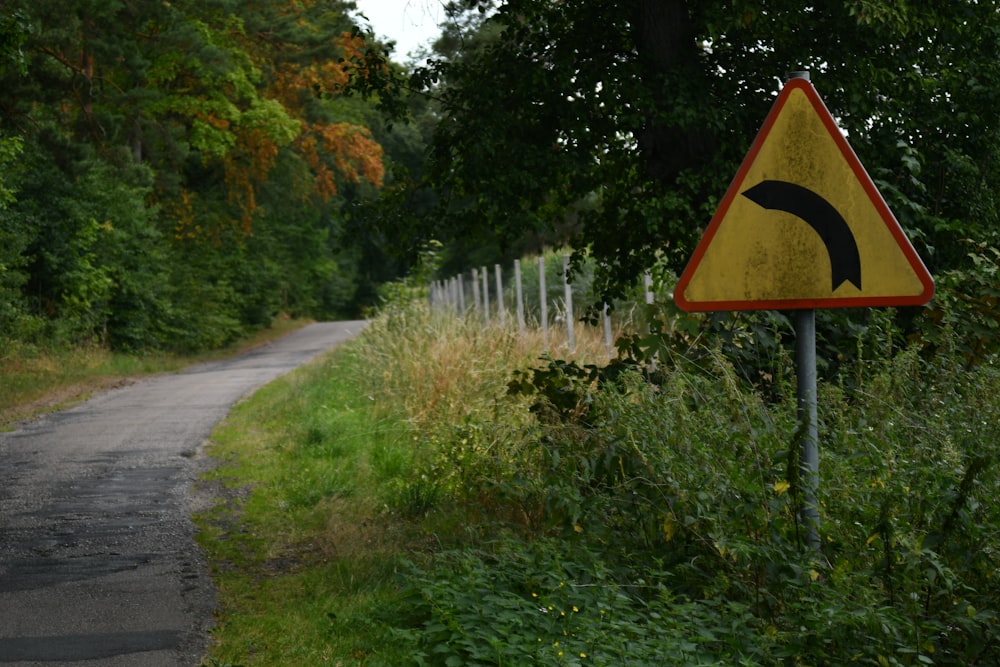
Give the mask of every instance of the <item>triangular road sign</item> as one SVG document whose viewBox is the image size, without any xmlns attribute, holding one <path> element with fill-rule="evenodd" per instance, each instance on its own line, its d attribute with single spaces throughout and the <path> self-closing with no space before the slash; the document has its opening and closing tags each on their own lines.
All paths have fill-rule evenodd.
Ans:
<svg viewBox="0 0 1000 667">
<path fill-rule="evenodd" d="M 864 306 L 918 305 L 928 302 L 935 292 L 932 278 L 812 85 L 805 79 L 793 79 L 784 86 L 675 288 L 675 302 L 688 311 L 826 308 Z"/>
</svg>

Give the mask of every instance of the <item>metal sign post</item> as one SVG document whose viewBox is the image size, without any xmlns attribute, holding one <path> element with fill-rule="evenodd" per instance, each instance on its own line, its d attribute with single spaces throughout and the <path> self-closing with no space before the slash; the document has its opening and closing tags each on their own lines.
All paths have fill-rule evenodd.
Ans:
<svg viewBox="0 0 1000 667">
<path fill-rule="evenodd" d="M 817 497 L 819 481 L 817 383 L 816 348 L 816 326 L 815 309 L 797 311 L 796 328 L 797 412 L 800 426 L 801 442 L 799 466 L 801 493 L 800 517 L 807 530 L 806 544 L 817 552 L 820 548 L 819 531 L 820 519 Z"/>
<path fill-rule="evenodd" d="M 797 413 L 801 437 L 799 468 L 801 492 L 800 518 L 806 528 L 806 543 L 813 551 L 820 552 L 819 530 L 820 520 L 817 495 L 819 483 L 816 334 L 816 318 L 814 309 L 805 309 L 796 312 L 796 366 L 797 388 Z M 809 71 L 789 73 L 788 80 L 799 79 L 809 80 Z"/>
</svg>

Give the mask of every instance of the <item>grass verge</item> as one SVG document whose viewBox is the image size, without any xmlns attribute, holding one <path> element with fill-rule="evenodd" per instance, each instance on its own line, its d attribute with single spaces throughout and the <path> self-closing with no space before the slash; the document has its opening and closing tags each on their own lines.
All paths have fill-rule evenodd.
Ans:
<svg viewBox="0 0 1000 667">
<path fill-rule="evenodd" d="M 220 463 L 206 480 L 221 501 L 199 519 L 202 543 L 211 560 L 222 606 L 208 665 L 606 665 L 994 665 L 1000 663 L 1000 505 L 1000 365 L 987 361 L 970 369 L 956 354 L 912 347 L 875 360 L 861 360 L 821 383 L 821 549 L 805 545 L 793 390 L 780 381 L 762 393 L 715 345 L 662 356 L 655 375 L 643 375 L 627 364 L 608 364 L 601 344 L 590 358 L 538 360 L 539 346 L 508 333 L 414 307 L 390 308 L 336 353 L 278 381 L 239 406 L 216 435 L 212 454 Z"/>
<path fill-rule="evenodd" d="M 409 454 L 399 446 L 408 440 L 405 425 L 380 415 L 366 393 L 359 392 L 357 377 L 365 372 L 360 359 L 345 348 L 267 386 L 235 408 L 214 434 L 210 452 L 219 465 L 201 481 L 220 500 L 214 509 L 196 518 L 200 531 L 200 541 L 209 556 L 221 603 L 210 665 L 332 665 L 364 656 L 368 664 L 399 664 L 387 629 L 379 620 L 381 610 L 392 607 L 398 593 L 393 584 L 397 559 L 408 538 L 388 521 L 379 502 L 378 484 L 406 464 Z"/>
<path fill-rule="evenodd" d="M 476 323 L 407 308 L 385 314 L 370 324 L 365 333 L 318 360 L 274 382 L 236 406 L 214 434 L 208 451 L 218 465 L 200 481 L 219 500 L 214 508 L 196 517 L 201 543 L 209 558 L 221 602 L 213 645 L 205 665 L 401 665 L 413 660 L 413 642 L 399 630 L 409 596 L 401 570 L 435 552 L 442 540 L 452 542 L 464 532 L 465 511 L 440 511 L 448 476 L 437 474 L 439 449 L 454 425 L 491 418 L 512 368 L 527 368 L 542 352 L 541 336 L 522 338 L 498 328 L 484 330 Z M 583 335 L 576 358 L 607 358 L 600 339 Z"/>
</svg>

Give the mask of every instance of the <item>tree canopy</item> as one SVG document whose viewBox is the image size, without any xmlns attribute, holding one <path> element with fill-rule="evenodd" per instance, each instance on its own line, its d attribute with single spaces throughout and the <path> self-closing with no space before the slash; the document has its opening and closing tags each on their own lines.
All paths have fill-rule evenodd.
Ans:
<svg viewBox="0 0 1000 667">
<path fill-rule="evenodd" d="M 454 242 L 493 233 L 510 245 L 536 234 L 590 253 L 604 269 L 602 288 L 612 293 L 659 259 L 679 271 L 712 214 L 789 71 L 806 70 L 932 271 L 950 270 L 967 260 L 966 239 L 994 243 L 997 227 L 998 90 L 988 83 L 997 79 L 1000 14 L 994 4 L 974 0 L 910 3 L 893 0 L 848 0 L 803 5 L 798 1 L 694 2 L 687 0 L 628 0 L 611 4 L 584 0 L 466 0 L 450 3 L 451 29 L 438 44 L 438 54 L 408 82 L 436 99 L 441 117 L 433 138 L 429 184 L 442 196 L 440 208 L 412 233 Z"/>
<path fill-rule="evenodd" d="M 265 324 L 279 312 L 319 317 L 356 313 L 372 288 L 360 285 L 373 251 L 370 236 L 351 228 L 346 205 L 373 196 L 385 180 L 390 161 L 373 131 L 382 121 L 369 102 L 343 94 L 349 81 L 379 76 L 387 62 L 365 57 L 372 48 L 349 15 L 354 3 L 326 0 L 265 3 L 228 0 L 120 1 L 8 0 L 0 27 L 0 165 L 0 240 L 0 288 L 4 295 L 0 335 L 26 339 L 64 336 L 73 341 L 97 335 L 114 345 L 200 347 L 222 343 L 246 328 Z M 392 276 L 383 257 L 383 275 L 369 276 L 370 281 Z"/>
<path fill-rule="evenodd" d="M 976 1 L 841 0 L 804 6 L 791 0 L 749 1 L 638 0 L 610 3 L 581 0 L 462 0 L 448 3 L 448 20 L 429 60 L 406 71 L 353 23 L 354 3 L 340 0 L 197 1 L 7 0 L 0 30 L 0 337 L 97 337 L 121 346 L 217 344 L 282 312 L 320 316 L 357 313 L 424 243 L 440 239 L 451 251 L 451 268 L 480 264 L 488 251 L 515 254 L 527 246 L 567 244 L 597 260 L 599 297 L 612 297 L 654 263 L 675 272 L 684 265 L 789 71 L 805 68 L 932 272 L 957 282 L 970 277 L 989 294 L 972 306 L 980 312 L 995 312 L 985 269 L 996 269 L 998 141 L 1000 14 L 993 3 Z M 386 256 L 393 244 L 403 259 Z"/>
</svg>

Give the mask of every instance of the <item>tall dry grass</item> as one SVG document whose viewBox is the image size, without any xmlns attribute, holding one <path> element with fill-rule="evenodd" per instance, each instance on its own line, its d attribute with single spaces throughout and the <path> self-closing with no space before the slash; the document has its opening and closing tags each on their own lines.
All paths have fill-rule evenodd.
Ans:
<svg viewBox="0 0 1000 667">
<path fill-rule="evenodd" d="M 363 355 L 374 372 L 365 378 L 365 386 L 371 400 L 388 410 L 403 410 L 405 419 L 418 430 L 446 424 L 457 425 L 495 409 L 497 399 L 504 395 L 513 370 L 538 366 L 546 353 L 583 364 L 607 362 L 608 354 L 601 330 L 577 325 L 575 333 L 575 350 L 568 349 L 565 330 L 550 329 L 547 347 L 540 330 L 529 328 L 522 336 L 509 316 L 506 325 L 486 324 L 472 315 L 462 317 L 441 309 L 434 309 L 421 301 L 389 307 L 372 322 L 354 348 L 354 354 Z"/>
</svg>

